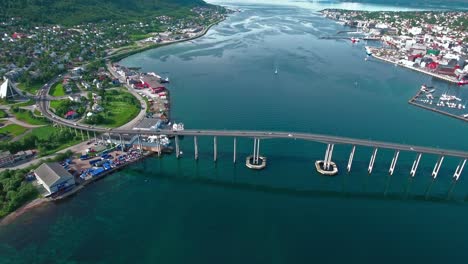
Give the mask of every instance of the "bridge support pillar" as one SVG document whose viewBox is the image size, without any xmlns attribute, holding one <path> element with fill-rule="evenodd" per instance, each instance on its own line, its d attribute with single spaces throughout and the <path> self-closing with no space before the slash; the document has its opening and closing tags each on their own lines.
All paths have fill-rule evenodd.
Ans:
<svg viewBox="0 0 468 264">
<path fill-rule="evenodd" d="M 254 138 L 254 144 L 253 155 L 251 155 L 246 158 L 246 166 L 251 169 L 259 170 L 265 168 L 266 166 L 266 157 L 260 156 L 260 139 L 256 138 Z"/>
<path fill-rule="evenodd" d="M 141 136 L 139 133 L 137 137 L 138 141 L 138 145 L 140 154 L 142 153 L 142 147 L 141 140 Z"/>
<path fill-rule="evenodd" d="M 78 136 L 78 133 L 76 128 L 74 128 L 75 134 L 75 136 Z"/>
<path fill-rule="evenodd" d="M 97 140 L 96 133 L 97 132 L 93 131 L 94 133 L 94 138 L 96 144 L 97 142 Z"/>
<path fill-rule="evenodd" d="M 180 156 L 179 141 L 179 139 L 177 135 L 175 137 L 176 153 L 176 158 L 179 158 Z"/>
<path fill-rule="evenodd" d="M 347 168 L 348 173 L 350 172 L 353 160 L 354 155 L 356 147 L 357 146 L 353 146 L 353 147 L 350 154 L 348 163 Z"/>
<path fill-rule="evenodd" d="M 194 136 L 194 148 L 195 156 L 195 160 L 198 160 L 198 143 L 197 136 Z"/>
<path fill-rule="evenodd" d="M 215 163 L 217 160 L 217 139 L 216 135 L 213 139 L 213 145 L 214 143 L 213 148 L 214 146 L 213 152 L 214 150 L 213 155 L 214 155 L 213 158 Z"/>
<path fill-rule="evenodd" d="M 120 144 L 120 149 L 123 153 L 124 149 L 124 148 L 122 140 L 122 136 L 123 135 L 119 134 Z"/>
<path fill-rule="evenodd" d="M 90 140 L 89 130 L 86 130 L 87 134 L 87 139 Z"/>
<path fill-rule="evenodd" d="M 337 174 L 338 172 L 337 164 L 332 161 L 331 162 L 334 146 L 334 144 L 328 144 L 327 147 L 325 154 L 324 160 L 317 160 L 315 163 L 316 171 L 323 175 L 329 176 L 333 176 Z M 350 157 L 350 162 L 352 162 L 352 158 L 351 155 L 353 156 L 354 154 L 354 147 L 353 145 L 353 150 L 351 154 Z M 351 168 L 350 163 L 348 163 L 349 170 Z"/>
<path fill-rule="evenodd" d="M 390 175 L 393 175 L 394 171 L 399 155 L 400 151 L 398 150 L 396 150 L 393 157 L 390 167 L 389 172 Z"/>
<path fill-rule="evenodd" d="M 435 179 L 437 176 L 444 159 L 444 156 L 440 156 L 438 160 L 435 165 L 432 173 L 432 177 Z"/>
<path fill-rule="evenodd" d="M 378 149 L 379 148 L 374 148 L 373 153 L 370 160 L 368 169 L 368 173 L 371 174 L 372 172 L 373 167 L 376 157 Z"/>
<path fill-rule="evenodd" d="M 414 177 L 418 167 L 420 160 L 422 156 L 422 155 L 423 154 L 419 153 L 413 163 L 410 173 L 411 176 Z"/>
<path fill-rule="evenodd" d="M 329 170 L 330 169 L 330 165 L 332 161 L 331 162 L 334 146 L 334 144 L 328 144 L 324 159 L 324 166 L 325 170 Z"/>
<path fill-rule="evenodd" d="M 462 172 L 467 161 L 467 159 L 462 160 L 464 161 L 460 161 L 459 165 L 457 167 L 453 176 L 453 177 L 457 182 Z"/>
<path fill-rule="evenodd" d="M 84 139 L 84 135 L 83 130 L 79 130 L 81 131 L 82 141 L 86 140 Z"/>
<path fill-rule="evenodd" d="M 234 165 L 236 162 L 236 147 L 237 143 L 236 145 L 237 141 L 235 136 L 234 138 L 233 143 L 233 161 Z"/>
</svg>

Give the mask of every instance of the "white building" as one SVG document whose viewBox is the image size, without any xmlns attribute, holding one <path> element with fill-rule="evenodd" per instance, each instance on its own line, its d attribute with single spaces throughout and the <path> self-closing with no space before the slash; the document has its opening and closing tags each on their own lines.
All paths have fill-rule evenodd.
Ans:
<svg viewBox="0 0 468 264">
<path fill-rule="evenodd" d="M 39 183 L 44 186 L 45 189 L 51 194 L 56 193 L 57 191 L 65 189 L 75 185 L 74 177 L 67 171 L 57 162 L 51 163 L 45 163 L 38 167 L 34 172 L 35 175 Z"/>
</svg>

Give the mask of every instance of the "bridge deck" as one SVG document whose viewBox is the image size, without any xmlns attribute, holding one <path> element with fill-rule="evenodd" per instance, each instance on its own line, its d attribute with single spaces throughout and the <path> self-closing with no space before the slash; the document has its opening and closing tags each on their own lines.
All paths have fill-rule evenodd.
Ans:
<svg viewBox="0 0 468 264">
<path fill-rule="evenodd" d="M 329 144 L 344 144 L 370 147 L 414 152 L 418 153 L 431 154 L 445 156 L 451 156 L 463 158 L 468 158 L 468 151 L 442 149 L 436 148 L 386 142 L 352 138 L 332 136 L 308 133 L 284 132 L 262 131 L 221 130 L 185 130 L 181 131 L 163 130 L 158 131 L 150 130 L 108 129 L 82 125 L 73 123 L 55 116 L 48 111 L 48 100 L 39 100 L 38 103 L 40 109 L 44 116 L 55 123 L 77 129 L 94 132 L 103 133 L 121 134 L 162 135 L 160 134 L 169 135 L 202 136 L 235 137 L 242 137 L 268 139 L 278 138 L 287 139 L 298 139 Z M 43 93 L 42 96 L 47 95 Z"/>
</svg>

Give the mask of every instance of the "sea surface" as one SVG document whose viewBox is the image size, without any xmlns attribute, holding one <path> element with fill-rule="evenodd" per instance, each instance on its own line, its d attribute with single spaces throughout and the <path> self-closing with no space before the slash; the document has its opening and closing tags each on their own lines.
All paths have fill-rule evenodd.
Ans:
<svg viewBox="0 0 468 264">
<path fill-rule="evenodd" d="M 0 227 L 0 264 L 7 263 L 464 263 L 468 257 L 467 244 L 468 238 L 467 167 L 457 184 L 451 178 L 459 159 L 446 158 L 436 180 L 432 180 L 431 173 L 437 156 L 424 155 L 414 180 L 408 177 L 416 153 L 401 153 L 394 176 L 387 176 L 393 152 L 379 149 L 372 175 L 366 173 L 372 148 L 357 148 L 351 174 L 344 173 L 351 146 L 337 145 L 333 157 L 341 171 L 336 177 L 320 177 L 314 170 L 314 160 L 323 159 L 326 145 L 296 140 L 262 140 L 260 153 L 268 158 L 268 167 L 262 171 L 249 171 L 242 162 L 253 150 L 253 139 L 238 139 L 238 164 L 232 164 L 232 138 L 218 138 L 218 162 L 213 162 L 213 138 L 200 138 L 200 161 L 194 162 L 192 137 L 181 139 L 183 155 L 179 160 L 172 156 L 152 157 L 94 183 L 70 199 L 31 210 L 9 225 Z M 320 36 L 333 35 L 346 28 L 322 17 L 316 11 L 327 7 L 349 5 L 337 2 L 243 2 L 225 1 L 221 3 L 242 10 L 214 27 L 202 38 L 137 54 L 122 61 L 122 65 L 142 67 L 143 71 L 154 71 L 171 79 L 172 118 L 192 129 L 235 129 L 309 132 L 462 150 L 468 151 L 468 125 L 464 122 L 411 106 L 407 102 L 425 82 L 440 90 L 468 100 L 468 89 L 449 85 L 422 74 L 371 59 L 365 62 L 364 43 L 353 45 L 347 40 L 323 40 Z M 376 4 L 360 3 L 358 7 L 374 9 Z M 412 8 L 412 5 L 387 6 L 394 8 Z"/>
</svg>

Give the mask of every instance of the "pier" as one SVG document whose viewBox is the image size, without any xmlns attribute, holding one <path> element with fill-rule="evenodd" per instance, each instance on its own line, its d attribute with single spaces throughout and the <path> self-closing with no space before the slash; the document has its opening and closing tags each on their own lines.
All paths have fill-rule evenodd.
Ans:
<svg viewBox="0 0 468 264">
<path fill-rule="evenodd" d="M 419 90 L 418 91 L 413 97 L 409 99 L 408 103 L 415 106 L 431 111 L 447 116 L 458 119 L 463 121 L 468 122 L 468 118 L 467 118 L 443 111 L 439 109 L 422 104 L 417 102 L 417 100 L 423 92 Z"/>
</svg>

